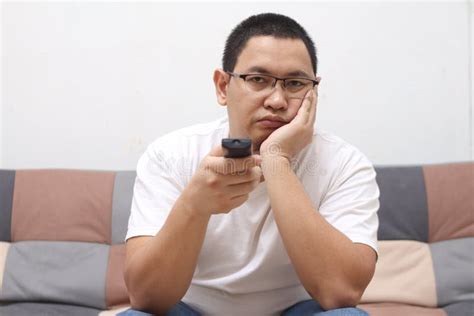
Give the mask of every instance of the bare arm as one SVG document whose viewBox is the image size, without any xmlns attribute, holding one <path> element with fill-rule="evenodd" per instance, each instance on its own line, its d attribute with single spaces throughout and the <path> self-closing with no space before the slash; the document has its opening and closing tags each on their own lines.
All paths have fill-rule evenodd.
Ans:
<svg viewBox="0 0 474 316">
<path fill-rule="evenodd" d="M 190 284 L 196 265 L 198 256 L 201 249 L 210 215 L 202 215 L 187 208 L 185 198 L 181 197 L 174 206 L 161 231 L 155 237 L 136 237 L 127 241 L 127 253 L 125 273 L 125 279 L 130 295 L 132 308 L 160 314 L 164 313 L 180 301 L 186 292 Z"/>
<path fill-rule="evenodd" d="M 374 250 L 367 245 L 354 243 L 325 220 L 314 207 L 299 180 L 291 169 L 287 158 L 277 157 L 279 158 L 264 158 L 262 164 L 275 220 L 286 249 L 296 271 L 303 285 L 313 298 L 320 303 L 323 308 L 330 309 L 357 305 L 374 272 L 376 257 Z M 267 172 L 265 167 L 271 164 L 271 170 L 278 170 L 278 172 Z"/>
<path fill-rule="evenodd" d="M 124 274 L 126 283 L 133 308 L 157 314 L 163 314 L 180 301 L 189 287 L 196 267 L 199 254 L 202 247 L 208 223 L 212 214 L 219 213 L 226 213 L 245 202 L 248 198 L 248 194 L 258 185 L 261 174 L 260 168 L 256 166 L 258 162 L 255 156 L 245 159 L 235 159 L 230 165 L 228 160 L 222 157 L 222 150 L 219 145 L 202 161 L 199 168 L 189 183 L 175 203 L 163 226 L 157 235 L 153 237 L 139 237 L 130 239 L 127 243 L 127 254 Z"/>
</svg>

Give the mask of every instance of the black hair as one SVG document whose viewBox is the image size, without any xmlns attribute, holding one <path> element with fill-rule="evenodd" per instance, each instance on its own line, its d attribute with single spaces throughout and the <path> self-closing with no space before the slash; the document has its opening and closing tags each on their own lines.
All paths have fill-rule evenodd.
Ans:
<svg viewBox="0 0 474 316">
<path fill-rule="evenodd" d="M 279 38 L 301 39 L 304 43 L 310 56 L 314 73 L 317 74 L 317 63 L 316 48 L 312 40 L 303 27 L 294 20 L 284 15 L 273 13 L 264 13 L 251 16 L 244 20 L 233 29 L 226 41 L 222 61 L 224 71 L 233 71 L 238 59 L 246 44 L 252 37 L 259 36 L 271 36 Z"/>
</svg>

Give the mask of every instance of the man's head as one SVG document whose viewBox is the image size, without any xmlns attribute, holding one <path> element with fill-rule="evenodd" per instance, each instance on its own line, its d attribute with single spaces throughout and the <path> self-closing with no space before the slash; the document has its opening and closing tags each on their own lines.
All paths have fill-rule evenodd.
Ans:
<svg viewBox="0 0 474 316">
<path fill-rule="evenodd" d="M 295 116 L 301 104 L 304 92 L 312 89 L 320 78 L 316 77 L 317 62 L 316 50 L 312 41 L 304 29 L 295 21 L 285 16 L 267 13 L 249 17 L 238 25 L 229 36 L 227 40 L 223 58 L 223 69 L 217 69 L 214 73 L 214 80 L 218 102 L 222 105 L 227 106 L 229 119 L 230 137 L 252 138 L 254 149 L 258 151 L 261 143 L 277 128 L 291 121 Z M 284 79 L 292 78 L 297 80 L 275 80 L 267 77 L 272 83 L 261 90 L 257 87 L 264 85 L 266 75 Z M 308 82 L 302 88 L 301 92 L 294 92 L 295 88 L 301 82 Z M 256 74 L 258 77 L 249 77 L 248 74 Z"/>
</svg>

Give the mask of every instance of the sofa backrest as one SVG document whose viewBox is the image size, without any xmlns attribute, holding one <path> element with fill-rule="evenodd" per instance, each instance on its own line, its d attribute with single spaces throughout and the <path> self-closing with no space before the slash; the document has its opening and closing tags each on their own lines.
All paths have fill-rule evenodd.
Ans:
<svg viewBox="0 0 474 316">
<path fill-rule="evenodd" d="M 120 172 L 65 170 L 0 170 L 0 301 L 46 301 L 72 304 L 104 309 L 117 305 L 128 303 L 128 296 L 122 274 L 125 252 L 124 240 L 126 232 L 131 203 L 135 173 L 127 171 Z"/>
<path fill-rule="evenodd" d="M 67 170 L 0 170 L 0 301 L 49 301 L 87 306 L 103 309 L 129 302 L 122 274 L 125 254 L 124 243 L 132 197 L 135 172 L 110 172 Z M 375 275 L 363 297 L 363 303 L 394 302 L 433 307 L 474 299 L 474 220 L 474 162 L 420 166 L 376 167 L 378 184 L 381 192 L 379 218 L 379 257 Z"/>
<path fill-rule="evenodd" d="M 377 181 L 381 192 L 380 199 L 378 240 L 379 238 L 379 257 L 374 278 L 365 292 L 362 301 L 366 303 L 392 302 L 431 307 L 440 307 L 468 300 L 474 300 L 474 162 L 417 166 L 391 167 L 376 167 Z"/>
</svg>

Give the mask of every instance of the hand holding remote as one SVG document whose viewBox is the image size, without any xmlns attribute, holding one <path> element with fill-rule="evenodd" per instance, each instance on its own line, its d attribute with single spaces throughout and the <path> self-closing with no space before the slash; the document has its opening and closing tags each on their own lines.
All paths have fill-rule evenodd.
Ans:
<svg viewBox="0 0 474 316">
<path fill-rule="evenodd" d="M 235 142 L 231 141 L 223 141 L 225 148 L 221 145 L 215 146 L 202 161 L 198 169 L 183 192 L 183 197 L 193 213 L 209 216 L 213 214 L 227 213 L 244 203 L 248 198 L 250 192 L 256 188 L 260 181 L 262 172 L 259 166 L 261 160 L 259 155 L 251 155 L 251 145 L 250 140 Z M 230 156 L 236 156 L 241 158 L 233 158 Z"/>
</svg>

